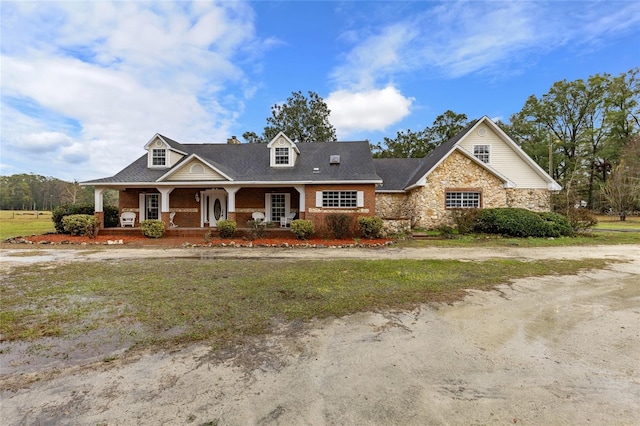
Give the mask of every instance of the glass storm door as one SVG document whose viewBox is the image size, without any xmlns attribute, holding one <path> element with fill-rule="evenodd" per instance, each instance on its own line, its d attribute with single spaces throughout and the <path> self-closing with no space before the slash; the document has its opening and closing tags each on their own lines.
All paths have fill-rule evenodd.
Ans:
<svg viewBox="0 0 640 426">
<path fill-rule="evenodd" d="M 145 194 L 145 219 L 150 220 L 148 219 L 159 220 L 159 194 Z"/>
</svg>

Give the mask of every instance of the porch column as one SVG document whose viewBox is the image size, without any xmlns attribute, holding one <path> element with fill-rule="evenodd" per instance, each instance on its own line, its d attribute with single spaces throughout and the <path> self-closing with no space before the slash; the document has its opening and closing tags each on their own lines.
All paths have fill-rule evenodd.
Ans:
<svg viewBox="0 0 640 426">
<path fill-rule="evenodd" d="M 301 185 L 294 186 L 294 188 L 298 191 L 299 195 L 299 210 L 298 215 L 300 219 L 304 219 L 305 217 L 306 206 L 305 197 L 305 186 Z"/>
<path fill-rule="evenodd" d="M 157 188 L 161 195 L 161 201 L 160 212 L 161 220 L 164 224 L 166 229 L 170 229 L 170 212 L 169 208 L 170 204 L 170 199 L 169 195 L 176 187 L 163 187 Z"/>
<path fill-rule="evenodd" d="M 103 195 L 106 188 L 102 187 L 95 187 L 94 192 L 94 215 L 98 223 L 99 230 L 104 228 L 104 216 L 103 199 Z"/>
<path fill-rule="evenodd" d="M 227 204 L 228 202 L 227 211 L 227 219 L 235 221 L 236 219 L 236 214 L 235 210 L 236 206 L 235 201 L 235 193 L 241 188 L 238 186 L 234 186 L 232 187 L 224 187 L 224 188 L 228 195 Z"/>
</svg>

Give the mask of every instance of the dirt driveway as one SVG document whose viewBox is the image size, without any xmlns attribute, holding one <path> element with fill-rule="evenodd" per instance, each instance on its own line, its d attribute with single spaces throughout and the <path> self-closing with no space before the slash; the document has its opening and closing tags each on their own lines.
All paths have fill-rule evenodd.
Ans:
<svg viewBox="0 0 640 426">
<path fill-rule="evenodd" d="M 566 258 L 622 258 L 628 262 L 574 276 L 560 276 L 519 280 L 489 292 L 472 291 L 466 299 L 453 305 L 424 306 L 412 312 L 366 313 L 308 324 L 289 324 L 273 336 L 260 339 L 232 353 L 215 353 L 208 346 L 198 345 L 170 353 L 141 353 L 127 359 L 70 368 L 18 390 L 2 390 L 2 424 L 79 424 L 83 425 L 194 424 L 240 425 L 255 424 L 301 425 L 426 424 L 605 424 L 632 425 L 640 420 L 640 245 L 575 248 L 513 249 L 481 249 L 283 250 L 242 249 L 104 250 L 99 251 L 41 250 L 40 256 L 10 257 L 1 249 L 2 269 L 26 262 L 106 260 L 127 257 L 227 257 L 454 258 L 472 261 L 497 257 L 527 259 Z"/>
</svg>

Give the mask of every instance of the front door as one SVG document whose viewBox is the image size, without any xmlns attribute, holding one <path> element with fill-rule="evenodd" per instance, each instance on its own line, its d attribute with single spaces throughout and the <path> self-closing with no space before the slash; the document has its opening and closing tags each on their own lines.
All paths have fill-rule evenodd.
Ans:
<svg viewBox="0 0 640 426">
<path fill-rule="evenodd" d="M 216 227 L 219 220 L 226 220 L 227 216 L 226 199 L 226 193 L 223 191 L 204 191 L 201 200 L 201 208 L 202 214 L 201 227 Z"/>
</svg>

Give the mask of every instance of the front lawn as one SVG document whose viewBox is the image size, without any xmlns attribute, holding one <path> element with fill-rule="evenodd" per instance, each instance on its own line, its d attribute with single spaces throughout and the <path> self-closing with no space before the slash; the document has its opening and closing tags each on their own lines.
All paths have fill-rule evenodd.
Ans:
<svg viewBox="0 0 640 426">
<path fill-rule="evenodd" d="M 0 319 L 0 331 L 5 341 L 32 340 L 44 337 L 70 337 L 94 333 L 104 339 L 106 335 L 124 336 L 136 346 L 162 345 L 209 340 L 213 346 L 224 346 L 250 336 L 263 334 L 280 321 L 308 320 L 312 318 L 336 317 L 356 312 L 410 308 L 422 303 L 455 301 L 463 297 L 466 289 L 487 289 L 516 278 L 560 274 L 574 274 L 581 269 L 605 267 L 605 260 L 520 261 L 516 260 L 494 260 L 479 262 L 464 262 L 449 260 L 320 260 L 303 262 L 290 260 L 147 259 L 115 262 L 73 263 L 53 267 L 47 264 L 16 268 L 4 276 L 0 294 L 3 306 Z"/>
</svg>

